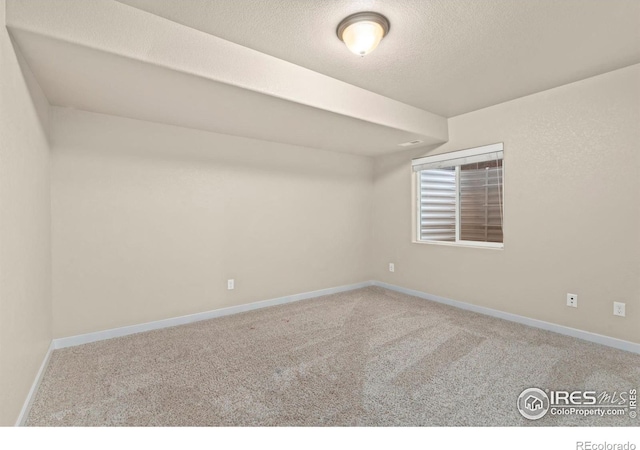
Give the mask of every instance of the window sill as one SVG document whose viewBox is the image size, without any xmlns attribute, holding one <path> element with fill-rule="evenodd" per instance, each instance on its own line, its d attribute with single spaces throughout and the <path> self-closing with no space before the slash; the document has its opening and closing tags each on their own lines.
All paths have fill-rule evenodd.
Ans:
<svg viewBox="0 0 640 450">
<path fill-rule="evenodd" d="M 479 249 L 496 250 L 504 250 L 504 243 L 479 243 L 475 244 L 468 241 L 464 242 L 427 241 L 423 241 L 413 240 L 412 243 L 414 244 L 429 245 L 434 245 L 456 247 L 462 247 Z"/>
</svg>

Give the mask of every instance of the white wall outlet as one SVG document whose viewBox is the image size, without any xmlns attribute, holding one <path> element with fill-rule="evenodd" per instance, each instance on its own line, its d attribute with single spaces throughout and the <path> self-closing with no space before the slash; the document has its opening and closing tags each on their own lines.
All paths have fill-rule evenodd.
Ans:
<svg viewBox="0 0 640 450">
<path fill-rule="evenodd" d="M 617 316 L 625 317 L 625 303 L 618 302 L 614 302 L 613 305 L 614 305 L 613 310 L 613 314 Z"/>
<path fill-rule="evenodd" d="M 227 282 L 227 289 L 229 290 L 233 290 L 235 287 L 235 283 L 234 279 L 228 279 Z"/>
<path fill-rule="evenodd" d="M 389 272 L 395 272 L 395 267 L 394 263 L 389 263 Z"/>
<path fill-rule="evenodd" d="M 575 294 L 568 293 L 567 296 L 567 306 L 577 308 L 578 304 L 578 296 Z"/>
</svg>

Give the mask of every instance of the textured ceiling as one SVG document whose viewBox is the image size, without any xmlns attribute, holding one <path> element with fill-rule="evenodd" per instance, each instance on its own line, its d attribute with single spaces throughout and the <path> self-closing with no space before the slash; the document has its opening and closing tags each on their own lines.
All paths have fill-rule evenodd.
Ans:
<svg viewBox="0 0 640 450">
<path fill-rule="evenodd" d="M 358 0 L 352 1 L 318 0 L 6 0 L 6 25 L 51 103 L 115 115 L 268 140 L 365 155 L 375 155 L 402 150 L 397 144 L 418 139 L 422 146 L 447 141 L 447 118 L 640 62 L 640 0 Z M 391 31 L 375 52 L 362 59 L 351 54 L 334 34 L 337 23 L 348 14 L 365 10 L 380 11 L 390 19 Z"/>
<path fill-rule="evenodd" d="M 424 140 L 424 136 L 375 124 L 226 84 L 113 54 L 21 31 L 14 31 L 13 36 L 20 44 L 30 67 L 51 104 L 60 105 L 82 110 L 245 137 L 369 156 L 400 150 L 399 143 L 415 139 Z"/>
<path fill-rule="evenodd" d="M 188 26 L 434 113 L 450 117 L 640 62 L 640 0 L 357 0 L 348 2 L 331 0 L 118 0 L 124 3 Z M 391 22 L 391 31 L 375 52 L 362 59 L 352 55 L 336 37 L 335 28 L 341 19 L 351 13 L 363 10 L 374 10 L 385 14 Z"/>
<path fill-rule="evenodd" d="M 365 155 L 373 155 L 402 150 L 398 144 L 416 140 L 425 145 L 447 141 L 447 122 L 445 118 L 240 45 L 112 0 L 8 0 L 7 5 L 7 27 L 50 102 L 55 105 L 71 107 L 95 112 L 298 145 Z"/>
</svg>

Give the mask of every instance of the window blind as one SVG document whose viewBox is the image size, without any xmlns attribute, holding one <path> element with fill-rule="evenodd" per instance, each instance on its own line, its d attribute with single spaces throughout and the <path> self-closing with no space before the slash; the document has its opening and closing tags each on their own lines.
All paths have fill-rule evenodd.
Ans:
<svg viewBox="0 0 640 450">
<path fill-rule="evenodd" d="M 449 169 L 438 169 L 426 170 L 419 172 L 420 186 L 419 212 L 420 216 L 420 240 L 456 241 L 456 174 L 455 169 Z"/>
<path fill-rule="evenodd" d="M 503 143 L 498 143 L 471 149 L 464 150 L 419 158 L 412 160 L 412 167 L 413 171 L 420 171 L 428 169 L 434 169 L 458 166 L 475 163 L 479 163 L 499 159 L 503 159 Z"/>
<path fill-rule="evenodd" d="M 502 161 L 493 161 L 483 164 L 472 164 L 461 166 L 459 171 L 460 181 L 460 189 L 459 193 L 460 203 L 460 240 L 467 241 L 492 242 L 503 242 L 502 223 Z"/>
<path fill-rule="evenodd" d="M 412 165 L 418 181 L 418 239 L 424 241 L 446 241 L 450 242 L 465 241 L 492 243 L 503 243 L 503 237 L 503 148 L 501 143 L 473 149 L 421 158 L 413 161 Z"/>
</svg>

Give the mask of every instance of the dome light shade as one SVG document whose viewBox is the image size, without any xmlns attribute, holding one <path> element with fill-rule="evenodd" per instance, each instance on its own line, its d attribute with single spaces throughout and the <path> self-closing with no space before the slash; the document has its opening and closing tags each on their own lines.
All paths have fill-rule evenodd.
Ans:
<svg viewBox="0 0 640 450">
<path fill-rule="evenodd" d="M 362 12 L 346 17 L 339 25 L 337 29 L 337 36 L 344 42 L 351 52 L 359 56 L 363 56 L 373 51 L 388 32 L 390 27 L 389 22 L 385 17 L 377 13 L 371 12 Z"/>
</svg>

